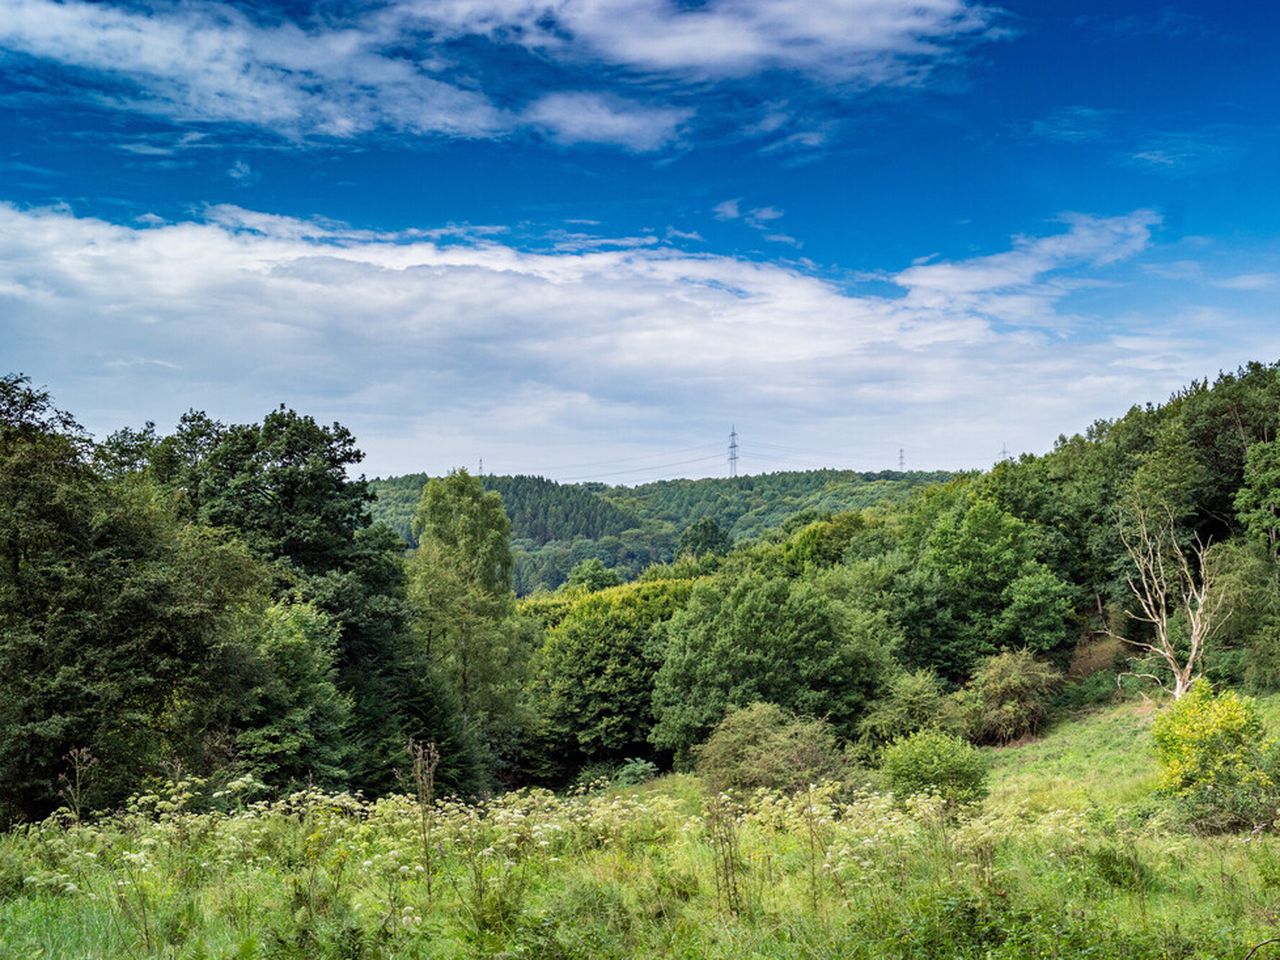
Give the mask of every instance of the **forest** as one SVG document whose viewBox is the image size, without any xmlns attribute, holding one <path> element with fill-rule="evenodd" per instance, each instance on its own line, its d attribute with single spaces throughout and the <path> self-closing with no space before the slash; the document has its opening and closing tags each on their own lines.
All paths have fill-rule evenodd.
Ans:
<svg viewBox="0 0 1280 960">
<path fill-rule="evenodd" d="M 615 487 L 467 474 L 368 481 L 355 475 L 363 455 L 349 430 L 282 407 L 249 424 L 224 424 L 193 410 L 166 434 L 150 423 L 96 440 L 25 375 L 0 378 L 0 828 L 0 946 L 11 956 L 337 957 L 358 956 L 1236 956 L 1270 936 L 1280 912 L 1280 749 L 1267 731 L 1280 703 L 1280 364 L 1255 363 L 1060 438 L 1048 453 L 1005 459 L 984 473 L 896 475 L 825 471 Z"/>
<path fill-rule="evenodd" d="M 601 483 L 560 484 L 537 476 L 480 476 L 483 488 L 500 494 L 511 525 L 514 588 L 518 596 L 562 586 L 575 566 L 595 558 L 625 579 L 632 579 L 653 563 L 673 561 L 682 548 L 682 536 L 691 525 L 709 519 L 733 541 L 753 540 L 784 525 L 905 497 L 917 488 L 951 478 L 946 472 L 909 471 L 869 473 L 830 469 L 782 472 L 739 477 L 666 480 L 631 486 L 607 486 Z M 375 497 L 371 516 L 396 530 L 412 548 L 418 546 L 412 530 L 414 512 L 429 477 L 423 473 L 372 480 Z"/>
</svg>

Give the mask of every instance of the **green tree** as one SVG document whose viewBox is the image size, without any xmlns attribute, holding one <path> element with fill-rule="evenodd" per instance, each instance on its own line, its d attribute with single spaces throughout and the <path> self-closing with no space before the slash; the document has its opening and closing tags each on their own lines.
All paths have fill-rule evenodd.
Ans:
<svg viewBox="0 0 1280 960">
<path fill-rule="evenodd" d="M 622 578 L 616 570 L 605 566 L 603 562 L 597 557 L 592 557 L 577 564 L 570 573 L 567 582 L 567 586 L 584 589 L 589 592 L 594 592 L 618 585 L 622 582 Z"/>
<path fill-rule="evenodd" d="M 146 480 L 106 481 L 92 469 L 93 450 L 70 416 L 53 407 L 46 392 L 32 389 L 24 377 L 0 379 L 0 531 L 4 531 L 4 562 L 0 571 L 0 820 L 44 815 L 56 804 L 58 777 L 72 748 L 88 748 L 98 759 L 94 803 L 117 801 L 168 753 L 205 772 L 252 680 L 251 653 L 241 642 L 260 613 L 259 569 L 240 546 L 212 532 L 182 525 L 173 515 L 167 500 Z"/>
<path fill-rule="evenodd" d="M 929 667 L 954 680 L 962 679 L 977 661 L 1004 648 L 1030 645 L 1045 652 L 1063 647 L 1070 638 L 1068 629 L 1071 589 L 1034 556 L 1033 529 L 988 499 L 976 498 L 963 500 L 957 507 L 941 513 L 930 529 L 916 566 L 905 575 L 900 589 L 907 595 L 901 607 L 909 659 L 916 664 Z"/>
<path fill-rule="evenodd" d="M 1244 481 L 1234 497 L 1234 506 L 1239 521 L 1253 540 L 1267 545 L 1274 557 L 1280 550 L 1280 441 L 1272 441 L 1253 443 L 1248 449 L 1244 470 Z"/>
<path fill-rule="evenodd" d="M 271 587 L 275 599 L 311 601 L 340 627 L 337 661 L 339 690 L 353 699 L 351 734 L 356 750 L 350 765 L 353 786 L 372 792 L 395 788 L 407 738 L 438 742 L 445 756 L 438 774 L 443 787 L 465 791 L 478 787 L 474 737 L 461 731 L 457 700 L 449 693 L 437 666 L 419 656 L 413 641 L 402 541 L 389 528 L 371 523 L 369 483 L 347 473 L 364 458 L 349 430 L 339 424 L 324 426 L 283 406 L 256 424 L 224 425 L 194 411 L 184 416 L 173 434 L 155 441 L 118 443 L 124 450 L 148 449 L 146 471 L 166 488 L 183 516 L 193 523 L 208 523 L 234 531 L 275 572 Z"/>
<path fill-rule="evenodd" d="M 539 748 L 538 764 L 542 777 L 555 780 L 584 765 L 653 755 L 649 737 L 654 724 L 653 707 L 654 680 L 663 660 L 663 625 L 684 605 L 692 586 L 689 581 L 671 580 L 629 584 L 580 597 L 547 635 L 534 660 L 529 690 Z"/>
<path fill-rule="evenodd" d="M 510 526 L 498 494 L 485 491 L 480 480 L 459 469 L 426 484 L 413 526 L 419 545 L 409 563 L 409 592 L 420 649 L 455 689 L 465 723 L 499 766 L 510 766 L 522 727 L 520 695 L 533 642 L 531 626 L 516 616 L 511 588 L 512 557 L 509 539 Z"/>
<path fill-rule="evenodd" d="M 658 720 L 652 735 L 653 743 L 684 758 L 693 745 L 702 741 L 730 709 L 762 701 L 802 715 L 829 719 L 839 734 L 849 736 L 890 671 L 897 638 L 886 617 L 834 599 L 812 584 L 748 573 L 731 581 L 725 578 L 695 586 L 687 606 L 670 621 L 665 659 L 655 682 L 654 702 Z"/>
<path fill-rule="evenodd" d="M 505 597 L 511 590 L 512 556 L 510 542 L 510 525 L 499 494 L 485 490 L 482 482 L 463 469 L 456 469 L 443 478 L 433 478 L 424 488 L 413 520 L 413 531 L 420 544 L 435 544 L 455 562 L 462 579 L 495 597 Z"/>
<path fill-rule="evenodd" d="M 682 533 L 677 551 L 678 555 L 702 556 L 706 554 L 721 555 L 728 553 L 732 547 L 732 539 L 715 520 L 709 517 L 703 517 L 693 523 Z"/>
<path fill-rule="evenodd" d="M 252 693 L 254 705 L 236 739 L 237 755 L 263 782 L 280 787 L 290 787 L 312 782 L 329 789 L 346 785 L 350 750 L 347 727 L 351 714 L 351 700 L 337 689 L 335 663 L 340 630 L 325 614 L 310 604 L 275 604 L 266 611 L 257 651 L 262 661 L 261 677 Z"/>
</svg>

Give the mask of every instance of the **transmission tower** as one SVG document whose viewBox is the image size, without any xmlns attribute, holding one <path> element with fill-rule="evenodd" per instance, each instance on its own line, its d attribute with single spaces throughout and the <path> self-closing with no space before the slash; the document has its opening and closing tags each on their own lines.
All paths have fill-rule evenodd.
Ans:
<svg viewBox="0 0 1280 960">
<path fill-rule="evenodd" d="M 736 430 L 736 424 L 731 429 L 730 439 L 728 451 L 729 472 L 730 478 L 736 478 L 737 474 L 737 465 L 739 457 L 738 452 L 739 447 Z"/>
<path fill-rule="evenodd" d="M 1001 460 L 1004 461 L 1011 459 L 1010 453 L 1007 447 L 1007 443 L 1003 443 L 1001 453 Z"/>
<path fill-rule="evenodd" d="M 898 468 L 900 472 L 905 470 L 905 453 L 904 448 L 900 448 L 898 455 Z"/>
</svg>

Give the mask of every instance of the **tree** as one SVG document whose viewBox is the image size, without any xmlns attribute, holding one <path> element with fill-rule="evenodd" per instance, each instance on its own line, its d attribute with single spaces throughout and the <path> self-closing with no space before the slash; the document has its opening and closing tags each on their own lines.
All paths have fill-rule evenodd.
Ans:
<svg viewBox="0 0 1280 960">
<path fill-rule="evenodd" d="M 703 517 L 686 528 L 680 538 L 677 555 L 686 555 L 701 556 L 705 554 L 723 555 L 729 552 L 732 547 L 732 539 L 719 525 L 715 520 L 709 517 Z"/>
<path fill-rule="evenodd" d="M 592 557 L 577 564 L 570 573 L 567 582 L 568 587 L 581 588 L 589 592 L 594 592 L 619 585 L 623 580 L 616 570 L 605 566 L 603 562 L 597 557 Z"/>
<path fill-rule="evenodd" d="M 455 562 L 463 579 L 495 597 L 505 596 L 511 589 L 512 557 L 510 543 L 510 526 L 499 493 L 486 491 L 478 478 L 471 477 L 465 469 L 456 469 L 443 478 L 434 478 L 424 487 L 413 522 L 413 531 L 420 544 L 429 543 L 438 545 Z"/>
<path fill-rule="evenodd" d="M 1244 471 L 1244 482 L 1235 495 L 1234 504 L 1238 519 L 1252 539 L 1266 544 L 1274 557 L 1280 554 L 1280 441 L 1255 442 L 1248 448 Z"/>
<path fill-rule="evenodd" d="M 224 425 L 195 410 L 183 416 L 175 432 L 148 445 L 131 435 L 117 441 L 116 461 L 127 460 L 130 450 L 147 449 L 146 471 L 167 489 L 181 515 L 191 523 L 216 525 L 234 532 L 271 568 L 271 592 L 278 602 L 309 601 L 340 627 L 336 659 L 338 688 L 353 700 L 350 734 L 356 748 L 349 766 L 354 786 L 369 791 L 393 789 L 407 738 L 438 743 L 445 755 L 438 773 L 442 786 L 465 791 L 479 787 L 478 759 L 472 736 L 462 732 L 457 704 L 436 666 L 418 655 L 413 643 L 402 540 L 389 528 L 371 523 L 371 486 L 362 478 L 351 479 L 347 472 L 364 458 L 350 431 L 338 423 L 326 426 L 282 406 L 255 424 Z"/>
<path fill-rule="evenodd" d="M 624 585 L 579 598 L 553 629 L 549 630 L 533 662 L 528 692 L 540 749 L 542 774 L 549 779 L 561 778 L 572 769 L 588 763 L 611 762 L 652 755 L 649 737 L 654 725 L 654 679 L 663 661 L 664 642 L 663 627 L 689 597 L 691 581 L 667 580 Z"/>
<path fill-rule="evenodd" d="M 512 557 L 509 539 L 510 526 L 498 494 L 485 491 L 479 480 L 458 469 L 442 479 L 434 479 L 425 486 L 413 526 L 419 545 L 409 563 L 409 588 L 419 648 L 455 689 L 465 722 L 499 765 L 508 764 L 521 726 L 519 697 L 532 644 L 530 627 L 514 615 L 514 596 L 511 590 Z"/>
<path fill-rule="evenodd" d="M 1170 509 L 1150 506 L 1132 498 L 1121 517 L 1121 538 L 1133 569 L 1126 580 L 1139 609 L 1128 616 L 1150 628 L 1151 640 L 1138 640 L 1112 634 L 1125 643 L 1160 662 L 1170 675 L 1172 697 L 1179 700 L 1198 676 L 1206 644 L 1231 614 L 1225 607 L 1226 593 L 1218 588 L 1207 545 L 1197 535 L 1188 546 L 1181 541 Z M 1145 671 L 1137 674 L 1164 684 L 1166 678 Z"/>
<path fill-rule="evenodd" d="M 884 615 L 832 599 L 814 584 L 769 578 L 751 571 L 731 581 L 725 578 L 695 586 L 687 605 L 670 621 L 665 659 L 655 682 L 654 704 L 658 719 L 652 735 L 653 743 L 684 758 L 690 747 L 703 740 L 730 709 L 762 700 L 802 715 L 829 719 L 839 734 L 849 736 L 890 671 L 897 638 Z"/>
<path fill-rule="evenodd" d="M 929 667 L 952 680 L 962 680 L 979 660 L 1003 649 L 1030 646 L 1044 653 L 1063 646 L 1069 638 L 1070 587 L 1035 557 L 1035 529 L 988 499 L 965 497 L 952 507 L 941 511 L 927 532 L 918 562 L 905 571 L 899 589 L 904 596 L 899 608 L 908 642 L 907 655 L 911 663 Z"/>
<path fill-rule="evenodd" d="M 338 788 L 347 784 L 350 747 L 347 738 L 351 711 L 351 700 L 337 689 L 335 668 L 339 631 L 335 623 L 313 605 L 303 604 L 277 604 L 266 610 L 257 651 L 262 663 L 261 676 L 252 693 L 254 705 L 235 741 L 240 760 L 266 784 L 289 788 L 312 782 L 327 788 Z"/>
<path fill-rule="evenodd" d="M 143 477 L 110 482 L 93 471 L 93 450 L 70 416 L 53 408 L 46 392 L 33 390 L 23 377 L 0 380 L 0 518 L 5 562 L 0 567 L 0 820 L 45 815 L 56 805 L 58 776 L 71 749 L 88 748 L 98 759 L 94 803 L 115 802 L 136 786 L 140 772 L 155 771 L 166 753 L 207 773 L 251 682 L 252 655 L 243 641 L 263 605 L 258 586 L 261 570 L 240 545 L 212 531 L 183 525 L 173 514 L 167 498 Z"/>
</svg>

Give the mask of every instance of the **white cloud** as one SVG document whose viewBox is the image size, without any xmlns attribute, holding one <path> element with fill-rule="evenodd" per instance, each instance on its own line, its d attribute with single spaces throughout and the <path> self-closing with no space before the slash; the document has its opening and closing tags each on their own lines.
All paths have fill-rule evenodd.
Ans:
<svg viewBox="0 0 1280 960">
<path fill-rule="evenodd" d="M 1039 238 L 1017 237 L 1011 251 L 957 262 L 937 261 L 914 265 L 895 275 L 894 281 L 908 290 L 906 302 L 917 309 L 974 312 L 1008 323 L 1055 323 L 1058 319 L 1053 305 L 1070 291 L 1070 285 L 1052 276 L 1058 271 L 1083 265 L 1102 266 L 1136 254 L 1148 245 L 1152 228 L 1160 222 L 1160 216 L 1149 210 L 1139 210 L 1124 217 L 1100 218 L 1073 215 L 1063 218 L 1070 228 L 1064 233 Z"/>
<path fill-rule="evenodd" d="M 241 159 L 236 159 L 226 171 L 228 177 L 238 184 L 245 186 L 249 186 L 257 182 L 261 175 L 251 167 L 249 163 Z"/>
<path fill-rule="evenodd" d="M 594 58 L 644 72 L 672 72 L 712 78 L 737 77 L 769 69 L 798 71 L 829 80 L 867 84 L 903 84 L 916 82 L 966 43 L 1000 36 L 995 8 L 959 0 L 718 0 L 694 6 L 663 0 L 408 0 L 395 8 L 439 29 L 498 36 L 569 58 Z"/>
<path fill-rule="evenodd" d="M 1272 273 L 1246 273 L 1216 281 L 1214 285 L 1226 289 L 1246 291 L 1255 291 L 1273 288 L 1280 282 L 1280 274 Z"/>
<path fill-rule="evenodd" d="M 381 130 L 410 135 L 492 139 L 531 124 L 566 144 L 605 143 L 645 152 L 670 142 L 694 112 L 674 104 L 643 105 L 600 92 L 530 90 L 528 105 L 507 107 L 493 102 L 487 70 L 500 70 L 508 88 L 513 47 L 522 46 L 580 67 L 605 62 L 645 74 L 680 74 L 691 80 L 740 77 L 768 70 L 792 71 L 841 85 L 911 84 L 976 40 L 997 36 L 992 9 L 962 0 L 718 0 L 692 8 L 666 0 L 402 0 L 356 7 L 339 23 L 315 14 L 304 20 L 255 19 L 235 5 L 217 2 L 130 4 L 71 0 L 0 0 L 0 48 L 64 67 L 64 87 L 102 104 L 179 121 L 247 124 L 299 140 L 310 137 L 353 138 Z M 493 64 L 453 52 L 450 42 L 484 35 L 501 48 Z M 156 157 L 193 144 L 139 139 L 120 144 L 123 150 Z M 788 138 L 792 146 L 816 146 L 824 135 L 803 131 Z"/>
<path fill-rule="evenodd" d="M 678 127 L 692 116 L 692 110 L 647 107 L 618 98 L 591 93 L 551 93 L 534 101 L 524 112 L 523 119 L 529 124 L 549 132 L 559 141 L 567 144 L 588 143 L 617 144 L 639 152 L 656 150 L 676 138 Z"/>
<path fill-rule="evenodd" d="M 1036 138 L 1065 143 L 1083 143 L 1101 140 L 1108 134 L 1117 114 L 1115 110 L 1094 108 L 1082 106 L 1069 106 L 1054 110 L 1046 117 L 1033 121 L 1028 128 L 1030 134 Z"/>
<path fill-rule="evenodd" d="M 837 457 L 871 456 L 877 442 L 909 446 L 913 464 L 968 467 L 990 461 L 1002 441 L 1045 447 L 1055 435 L 1144 399 L 1158 399 L 1188 377 L 1280 347 L 1255 331 L 1233 344 L 1220 320 L 1183 344 L 1152 346 L 1143 318 L 1118 319 L 1102 338 L 1073 329 L 1047 334 L 1074 285 L 1145 249 L 1154 217 L 1145 211 L 1114 218 L 1074 217 L 1056 235 L 1018 239 L 1004 254 L 912 266 L 893 276 L 897 295 L 861 295 L 794 267 L 679 251 L 641 237 L 593 243 L 588 236 L 561 239 L 568 247 L 538 254 L 499 241 L 500 234 L 419 231 L 376 233 L 222 206 L 200 221 L 129 226 L 76 217 L 64 209 L 25 210 L 0 204 L 0 322 L 8 364 L 33 374 L 96 431 L 151 418 L 167 424 L 191 404 L 231 418 L 255 417 L 281 400 L 356 429 L 377 473 L 472 463 L 476 449 L 501 469 L 535 470 L 564 459 L 568 448 L 595 446 L 604 458 L 625 448 L 667 449 L 718 434 L 732 419 L 803 446 L 805 436 Z"/>
<path fill-rule="evenodd" d="M 741 217 L 740 202 L 740 198 L 734 198 L 725 200 L 717 204 L 712 210 L 713 214 L 717 220 L 732 220 Z"/>
<path fill-rule="evenodd" d="M 441 133 L 457 136 L 491 136 L 507 127 L 510 121 L 481 94 L 444 83 L 410 61 L 381 53 L 381 39 L 358 29 L 305 29 L 289 22 L 260 26 L 229 5 L 183 5 L 147 11 L 72 0 L 0 0 L 0 46 L 75 68 L 122 78 L 130 83 L 108 99 L 135 109 L 185 121 L 231 121 L 269 127 L 284 134 L 350 137 L 383 126 L 412 133 Z"/>
</svg>

